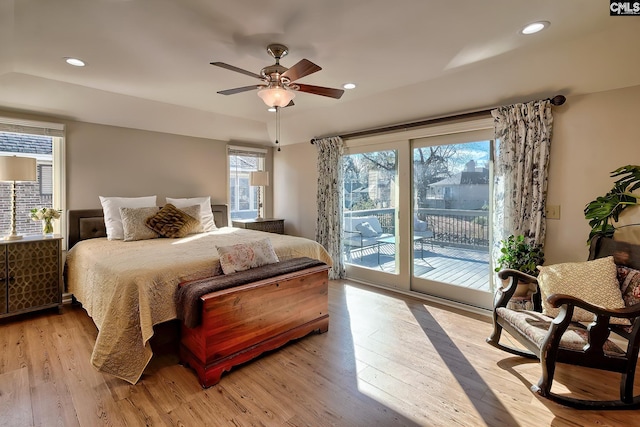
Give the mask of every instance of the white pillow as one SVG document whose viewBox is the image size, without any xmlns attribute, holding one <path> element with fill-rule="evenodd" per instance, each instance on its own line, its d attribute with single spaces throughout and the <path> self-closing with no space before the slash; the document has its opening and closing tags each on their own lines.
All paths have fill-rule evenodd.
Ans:
<svg viewBox="0 0 640 427">
<path fill-rule="evenodd" d="M 200 221 L 204 232 L 213 231 L 217 229 L 211 207 L 210 196 L 205 197 L 183 198 L 166 198 L 167 203 L 173 204 L 176 208 L 183 208 L 195 205 L 200 205 Z"/>
<path fill-rule="evenodd" d="M 121 207 L 131 208 L 152 207 L 156 206 L 156 195 L 152 196 L 128 198 L 124 197 L 108 197 L 98 196 L 102 205 L 107 236 L 108 240 L 124 240 L 124 233 L 121 215 L 119 209 Z"/>
</svg>

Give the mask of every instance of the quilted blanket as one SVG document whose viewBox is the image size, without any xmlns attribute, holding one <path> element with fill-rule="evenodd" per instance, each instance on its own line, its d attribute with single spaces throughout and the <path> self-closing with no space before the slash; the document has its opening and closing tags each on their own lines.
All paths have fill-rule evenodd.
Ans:
<svg viewBox="0 0 640 427">
<path fill-rule="evenodd" d="M 224 227 L 215 231 L 193 235 L 180 239 L 155 239 L 129 242 L 119 241 L 109 241 L 105 238 L 91 239 L 79 242 L 67 254 L 67 288 L 83 306 L 98 328 L 98 334 L 91 358 L 91 364 L 100 371 L 114 375 L 133 384 L 139 380 L 152 356 L 149 341 L 153 335 L 153 326 L 176 318 L 175 298 L 179 283 L 220 274 L 221 270 L 216 246 L 226 246 L 239 243 L 248 243 L 268 236 L 280 260 L 303 257 L 314 258 L 331 266 L 332 260 L 323 247 L 316 242 L 303 238 L 228 227 Z"/>
</svg>

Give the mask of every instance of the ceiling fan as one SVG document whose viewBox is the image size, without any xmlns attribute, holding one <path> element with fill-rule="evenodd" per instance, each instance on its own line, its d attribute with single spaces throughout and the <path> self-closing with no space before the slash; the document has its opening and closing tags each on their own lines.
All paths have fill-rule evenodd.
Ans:
<svg viewBox="0 0 640 427">
<path fill-rule="evenodd" d="M 230 95 L 252 90 L 259 89 L 258 94 L 269 107 L 284 107 L 293 105 L 293 99 L 297 91 L 339 99 L 343 96 L 344 90 L 311 85 L 294 83 L 299 79 L 323 69 L 305 58 L 301 60 L 289 69 L 279 64 L 280 59 L 286 56 L 289 52 L 287 46 L 280 44 L 269 44 L 266 51 L 275 59 L 275 64 L 262 68 L 259 75 L 255 73 L 221 62 L 211 62 L 210 64 L 260 79 L 261 83 L 216 92 L 225 95 Z"/>
</svg>

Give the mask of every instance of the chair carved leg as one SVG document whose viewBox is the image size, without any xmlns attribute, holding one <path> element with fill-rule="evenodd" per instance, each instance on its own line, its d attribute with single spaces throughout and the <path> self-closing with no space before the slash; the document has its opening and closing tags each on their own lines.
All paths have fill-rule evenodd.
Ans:
<svg viewBox="0 0 640 427">
<path fill-rule="evenodd" d="M 501 337 L 502 330 L 502 326 L 497 323 L 494 322 L 494 329 L 490 336 L 486 339 L 486 342 L 492 345 L 497 346 Z"/>
<path fill-rule="evenodd" d="M 631 372 L 632 373 L 623 373 L 622 376 L 620 386 L 620 397 L 621 401 L 627 404 L 632 403 L 634 398 L 633 393 L 633 389 L 635 373 Z"/>
<path fill-rule="evenodd" d="M 540 361 L 542 372 L 541 376 L 537 384 L 531 387 L 532 391 L 544 397 L 549 397 L 551 388 L 555 371 L 555 357 L 551 358 L 547 357 L 550 356 L 543 351 L 540 356 Z"/>
</svg>

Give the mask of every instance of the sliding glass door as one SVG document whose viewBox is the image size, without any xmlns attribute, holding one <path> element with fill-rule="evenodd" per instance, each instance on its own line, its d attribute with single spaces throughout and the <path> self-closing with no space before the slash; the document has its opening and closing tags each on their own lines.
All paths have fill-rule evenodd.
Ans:
<svg viewBox="0 0 640 427">
<path fill-rule="evenodd" d="M 413 234 L 415 242 L 413 249 L 412 290 L 481 307 L 491 307 L 493 291 L 490 257 L 491 192 L 492 174 L 491 150 L 492 142 L 486 132 L 471 133 L 424 138 L 413 141 L 412 149 L 413 161 L 412 179 L 413 213 Z"/>
<path fill-rule="evenodd" d="M 344 175 L 343 238 L 343 257 L 347 267 L 354 267 L 381 273 L 397 274 L 398 266 L 397 261 L 398 255 L 396 238 L 398 231 L 396 227 L 397 209 L 397 201 L 398 151 L 393 149 L 366 151 L 345 155 L 343 159 Z"/>
<path fill-rule="evenodd" d="M 484 308 L 492 306 L 493 280 L 489 256 L 492 204 L 491 198 L 492 168 L 491 154 L 493 131 L 490 119 L 481 130 L 454 130 L 449 132 L 431 129 L 435 136 L 398 138 L 382 141 L 383 137 L 348 145 L 343 161 L 344 169 L 343 258 L 348 278 L 406 291 L 417 292 Z"/>
</svg>

